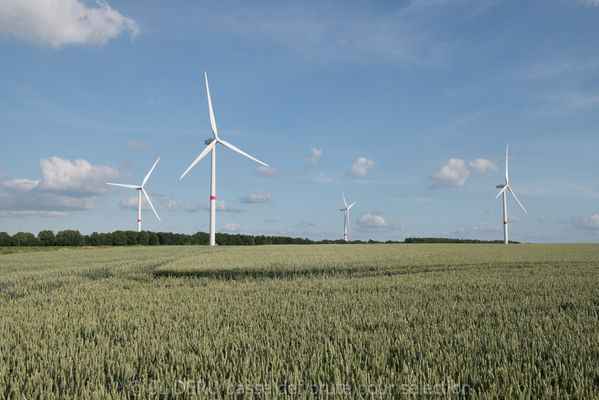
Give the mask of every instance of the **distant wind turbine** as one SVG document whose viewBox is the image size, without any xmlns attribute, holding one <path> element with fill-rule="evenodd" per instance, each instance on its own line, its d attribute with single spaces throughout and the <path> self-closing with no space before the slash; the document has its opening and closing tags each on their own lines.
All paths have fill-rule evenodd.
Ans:
<svg viewBox="0 0 599 400">
<path fill-rule="evenodd" d="M 503 223 L 504 241 L 505 245 L 509 243 L 508 232 L 508 226 L 507 203 L 507 197 L 506 192 L 509 191 L 522 209 L 526 214 L 527 211 L 519 200 L 509 184 L 508 161 L 508 145 L 506 145 L 505 168 L 505 184 L 496 185 L 496 188 L 501 189 L 495 198 L 498 198 L 501 194 L 503 198 Z"/>
<path fill-rule="evenodd" d="M 232 144 L 220 138 L 218 134 L 214 115 L 208 81 L 207 74 L 205 71 L 205 81 L 208 103 L 210 122 L 212 134 L 212 138 L 205 140 L 206 147 L 199 155 L 189 166 L 181 176 L 180 180 L 203 158 L 209 153 L 211 153 L 211 169 L 210 192 L 210 229 L 209 242 L 210 246 L 215 246 L 216 214 L 216 145 L 220 143 L 222 145 L 268 168 L 267 164 L 255 158 L 241 150 Z"/>
<path fill-rule="evenodd" d="M 141 185 L 137 185 L 114 183 L 106 183 L 109 185 L 138 190 L 138 210 L 137 227 L 137 231 L 140 232 L 141 230 L 141 212 L 142 192 L 145 197 L 152 210 L 159 221 L 161 220 L 152 203 L 147 193 L 144 188 L 144 186 L 148 180 L 153 171 L 160 159 L 159 156 L 153 165 L 142 181 Z"/>
<path fill-rule="evenodd" d="M 355 202 L 354 202 L 349 205 L 347 203 L 343 192 L 342 190 L 342 195 L 344 206 L 344 207 L 339 210 L 344 212 L 344 231 L 343 240 L 345 241 L 349 241 L 350 223 L 349 214 L 349 210 L 357 203 Z"/>
</svg>

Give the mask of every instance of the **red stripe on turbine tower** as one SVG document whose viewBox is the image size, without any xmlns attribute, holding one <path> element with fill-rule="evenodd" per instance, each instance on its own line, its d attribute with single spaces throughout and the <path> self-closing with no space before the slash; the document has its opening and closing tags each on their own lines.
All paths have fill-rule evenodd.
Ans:
<svg viewBox="0 0 599 400">
<path fill-rule="evenodd" d="M 216 200 L 216 196 L 210 196 L 210 200 Z"/>
<path fill-rule="evenodd" d="M 504 225 L 507 225 L 508 223 L 508 221 L 504 221 Z"/>
</svg>

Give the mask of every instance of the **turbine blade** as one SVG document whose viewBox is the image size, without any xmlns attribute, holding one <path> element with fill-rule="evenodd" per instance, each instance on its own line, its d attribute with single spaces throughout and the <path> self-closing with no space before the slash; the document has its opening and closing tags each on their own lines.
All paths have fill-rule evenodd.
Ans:
<svg viewBox="0 0 599 400">
<path fill-rule="evenodd" d="M 524 212 L 528 214 L 527 210 L 525 208 L 519 200 L 516 195 L 512 190 L 511 187 L 507 186 L 507 187 L 509 191 L 513 196 L 519 205 L 523 210 Z"/>
<path fill-rule="evenodd" d="M 142 187 L 138 185 L 125 184 L 113 183 L 107 183 L 105 184 L 109 185 L 126 188 L 133 189 L 139 189 Z"/>
<path fill-rule="evenodd" d="M 354 202 L 347 207 L 348 210 L 352 208 L 356 203 L 357 202 Z"/>
<path fill-rule="evenodd" d="M 246 153 L 230 143 L 219 138 L 218 142 L 230 149 L 252 160 L 267 167 L 269 165 L 257 159 Z"/>
<path fill-rule="evenodd" d="M 504 193 L 507 187 L 508 187 L 507 185 L 503 187 L 499 192 L 496 197 L 496 199 L 503 193 Z"/>
<path fill-rule="evenodd" d="M 344 193 L 342 189 L 342 196 L 344 205 L 346 209 L 348 208 L 345 196 L 344 197 Z"/>
<path fill-rule="evenodd" d="M 160 157 L 158 157 L 158 158 L 153 165 L 147 174 L 144 178 L 142 182 L 141 186 L 144 186 L 147 181 L 152 173 L 153 171 L 160 159 Z"/>
<path fill-rule="evenodd" d="M 203 158 L 213 149 L 217 142 L 215 141 L 211 142 L 200 154 L 190 165 L 181 176 L 180 179 L 181 180 L 197 163 Z"/>
<path fill-rule="evenodd" d="M 145 197 L 152 210 L 159 221 L 161 222 L 161 220 L 152 203 L 150 199 L 150 198 L 145 190 L 145 189 L 142 188 L 141 190 Z"/>
<path fill-rule="evenodd" d="M 213 133 L 213 137 L 218 140 L 218 134 L 213 109 L 210 92 L 207 75 L 207 72 L 205 72 L 205 82 L 207 95 L 209 110 L 211 129 Z"/>
</svg>

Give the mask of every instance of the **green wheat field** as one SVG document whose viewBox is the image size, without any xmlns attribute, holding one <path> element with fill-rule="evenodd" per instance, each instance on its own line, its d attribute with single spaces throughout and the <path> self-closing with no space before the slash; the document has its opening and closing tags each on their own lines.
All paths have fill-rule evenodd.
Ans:
<svg viewBox="0 0 599 400">
<path fill-rule="evenodd" d="M 81 248 L 11 253 L 9 248 L 0 249 L 0 398 L 28 399 L 193 398 L 552 398 L 590 399 L 599 397 L 599 245 L 395 245 L 228 246 L 214 249 L 202 246 L 165 247 Z"/>
</svg>

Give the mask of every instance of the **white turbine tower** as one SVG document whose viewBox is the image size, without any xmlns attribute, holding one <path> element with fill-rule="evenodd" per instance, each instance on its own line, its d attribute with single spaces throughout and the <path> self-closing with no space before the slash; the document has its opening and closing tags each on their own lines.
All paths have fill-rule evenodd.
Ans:
<svg viewBox="0 0 599 400">
<path fill-rule="evenodd" d="M 342 195 L 344 206 L 344 207 L 339 210 L 344 212 L 344 231 L 343 240 L 346 241 L 350 240 L 349 239 L 350 223 L 349 214 L 349 210 L 357 203 L 355 202 L 351 203 L 353 204 L 348 205 L 345 198 L 343 191 L 342 190 Z"/>
<path fill-rule="evenodd" d="M 230 143 L 220 138 L 218 134 L 212 104 L 208 82 L 207 73 L 205 73 L 205 82 L 208 101 L 209 115 L 212 134 L 212 138 L 208 139 L 204 142 L 207 146 L 189 166 L 181 176 L 180 180 L 203 158 L 210 152 L 211 154 L 211 169 L 210 192 L 210 234 L 209 245 L 212 246 L 216 245 L 215 238 L 216 214 L 216 144 L 220 144 L 268 168 L 267 164 L 251 156 Z"/>
<path fill-rule="evenodd" d="M 144 188 L 144 186 L 148 180 L 153 171 L 160 159 L 159 156 L 153 165 L 142 181 L 141 185 L 137 185 L 114 183 L 106 183 L 109 185 L 138 190 L 138 210 L 137 227 L 137 231 L 140 232 L 141 230 L 141 212 L 142 192 L 145 197 L 152 210 L 159 221 L 161 220 L 152 203 L 147 193 Z"/>
<path fill-rule="evenodd" d="M 497 198 L 502 194 L 503 206 L 503 221 L 504 241 L 505 245 L 509 243 L 508 232 L 508 226 L 507 203 L 507 191 L 509 191 L 522 209 L 526 214 L 527 211 L 519 200 L 509 184 L 508 161 L 508 145 L 506 145 L 505 168 L 505 184 L 496 185 L 496 188 L 501 189 L 495 198 Z"/>
</svg>

